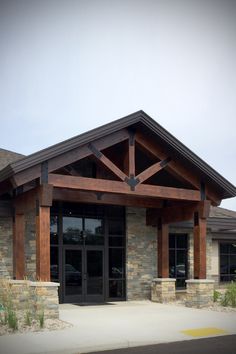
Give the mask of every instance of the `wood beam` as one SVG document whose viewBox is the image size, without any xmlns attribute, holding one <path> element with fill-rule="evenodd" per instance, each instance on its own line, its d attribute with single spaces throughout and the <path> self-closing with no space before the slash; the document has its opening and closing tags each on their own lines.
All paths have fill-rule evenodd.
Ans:
<svg viewBox="0 0 236 354">
<path fill-rule="evenodd" d="M 158 228 L 157 242 L 158 262 L 158 277 L 161 278 L 169 278 L 169 229 L 168 224 L 164 224 L 162 220 L 160 218 Z"/>
<path fill-rule="evenodd" d="M 88 146 L 88 143 L 73 149 L 67 151 L 60 155 L 56 155 L 56 156 L 49 159 L 47 168 L 49 173 L 63 167 L 89 156 L 92 154 Z M 101 138 L 97 139 L 93 142 L 100 151 L 108 147 L 123 141 L 129 139 L 129 134 L 127 129 L 122 129 L 109 135 Z M 41 164 L 37 165 L 29 168 L 21 172 L 15 174 L 12 178 L 12 183 L 15 188 L 41 176 Z"/>
<path fill-rule="evenodd" d="M 197 279 L 206 279 L 206 232 L 207 234 L 206 218 L 202 218 L 200 217 L 198 212 L 197 211 L 194 215 L 194 278 Z"/>
<path fill-rule="evenodd" d="M 18 280 L 23 280 L 25 276 L 25 250 L 24 246 L 25 240 L 25 218 L 24 214 L 16 214 L 14 215 L 13 228 L 13 270 L 14 278 Z"/>
<path fill-rule="evenodd" d="M 130 132 L 129 141 L 129 172 L 129 176 L 130 178 L 134 178 L 135 176 L 135 134 L 134 132 Z"/>
<path fill-rule="evenodd" d="M 140 183 L 144 182 L 146 180 L 161 170 L 168 165 L 168 164 L 171 159 L 169 158 L 166 159 L 161 161 L 154 164 L 139 174 L 136 178 L 139 182 Z"/>
<path fill-rule="evenodd" d="M 53 174 L 49 174 L 49 183 L 56 187 L 89 191 L 93 191 L 105 193 L 109 193 L 129 195 L 150 197 L 170 199 L 200 201 L 200 193 L 199 191 L 184 189 L 151 185 L 137 185 L 134 191 L 130 190 L 130 187 L 126 183 L 117 181 L 97 179 L 82 177 L 67 176 L 63 175 Z"/>
<path fill-rule="evenodd" d="M 37 205 L 36 226 L 36 276 L 37 280 L 42 281 L 50 281 L 50 207 L 42 206 Z"/>
<path fill-rule="evenodd" d="M 106 193 L 86 192 L 87 191 L 72 190 L 60 188 L 54 188 L 53 193 L 53 200 L 75 202 L 80 203 L 103 204 L 116 205 L 137 207 L 152 208 L 159 208 L 163 207 L 163 201 L 160 199 L 154 198 L 140 197 L 124 195 Z"/>
<path fill-rule="evenodd" d="M 189 169 L 182 165 L 177 161 L 172 158 L 167 167 L 167 170 L 177 178 L 182 181 L 188 183 L 199 190 L 201 190 L 201 178 L 195 174 Z M 162 160 L 168 158 L 169 152 L 167 153 L 163 148 L 159 147 L 156 143 L 149 139 L 139 132 L 136 132 L 136 141 L 143 149 L 147 151 L 152 155 Z M 205 190 L 207 198 L 208 198 L 212 201 L 213 205 L 220 205 L 221 199 L 217 193 L 217 192 L 212 189 L 209 185 L 206 185 Z"/>
<path fill-rule="evenodd" d="M 123 181 L 124 181 L 129 177 L 122 171 L 109 159 L 100 151 L 98 150 L 94 144 L 89 144 L 89 148 L 95 157 L 101 162 L 112 172 L 119 178 Z"/>
</svg>

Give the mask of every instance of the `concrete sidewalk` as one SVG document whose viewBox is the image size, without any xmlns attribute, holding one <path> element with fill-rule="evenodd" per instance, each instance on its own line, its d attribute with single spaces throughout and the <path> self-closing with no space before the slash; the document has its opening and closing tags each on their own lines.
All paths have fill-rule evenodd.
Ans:
<svg viewBox="0 0 236 354">
<path fill-rule="evenodd" d="M 99 350 L 123 348 L 134 346 L 171 342 L 214 336 L 218 333 L 225 334 L 236 334 L 236 312 L 229 313 L 204 310 L 192 309 L 180 306 L 159 304 L 146 301 L 140 302 L 129 302 L 113 303 L 110 305 L 86 306 L 80 306 L 64 304 L 60 306 L 60 319 L 71 323 L 75 326 L 63 330 L 10 335 L 0 337 L 0 354 L 28 354 L 55 353 L 59 354 L 66 353 L 70 354 L 77 353 L 86 353 Z M 204 330 L 193 332 L 191 335 L 181 332 L 187 330 L 200 329 L 205 328 Z"/>
</svg>

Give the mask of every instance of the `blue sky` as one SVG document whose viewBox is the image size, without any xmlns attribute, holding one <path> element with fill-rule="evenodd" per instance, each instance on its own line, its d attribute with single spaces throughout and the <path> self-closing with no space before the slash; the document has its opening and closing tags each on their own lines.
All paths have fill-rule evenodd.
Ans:
<svg viewBox="0 0 236 354">
<path fill-rule="evenodd" d="M 0 147 L 23 153 L 28 154 L 73 136 L 141 109 L 145 111 L 214 168 L 235 185 L 236 181 L 236 132 L 236 72 L 235 68 L 236 56 L 236 1 L 230 0 L 115 0 L 40 1 L 34 0 L 28 1 L 0 0 L 0 118 L 1 122 L 0 139 Z M 236 210 L 236 198 L 223 202 L 222 206 Z"/>
</svg>

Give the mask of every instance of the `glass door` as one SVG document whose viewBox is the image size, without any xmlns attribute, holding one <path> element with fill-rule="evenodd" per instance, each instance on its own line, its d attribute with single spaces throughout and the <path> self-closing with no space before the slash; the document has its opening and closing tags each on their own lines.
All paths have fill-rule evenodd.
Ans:
<svg viewBox="0 0 236 354">
<path fill-rule="evenodd" d="M 85 248 L 85 257 L 86 261 L 85 266 L 86 271 L 85 276 L 85 302 L 99 302 L 104 301 L 104 264 L 103 249 L 89 249 Z"/>
</svg>

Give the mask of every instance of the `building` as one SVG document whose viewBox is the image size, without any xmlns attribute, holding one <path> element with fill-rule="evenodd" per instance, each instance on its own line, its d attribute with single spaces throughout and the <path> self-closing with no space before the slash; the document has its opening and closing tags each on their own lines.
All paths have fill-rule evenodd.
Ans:
<svg viewBox="0 0 236 354">
<path fill-rule="evenodd" d="M 0 275 L 18 280 L 25 279 L 60 282 L 59 294 L 61 302 L 93 302 L 152 298 L 161 301 L 171 300 L 175 295 L 175 288 L 180 289 L 187 285 L 194 303 L 198 289 L 202 289 L 203 296 L 213 285 L 213 280 L 225 282 L 236 278 L 236 213 L 218 207 L 223 199 L 236 196 L 236 188 L 145 113 L 140 111 L 25 157 L 0 149 L 0 207 Z"/>
</svg>

